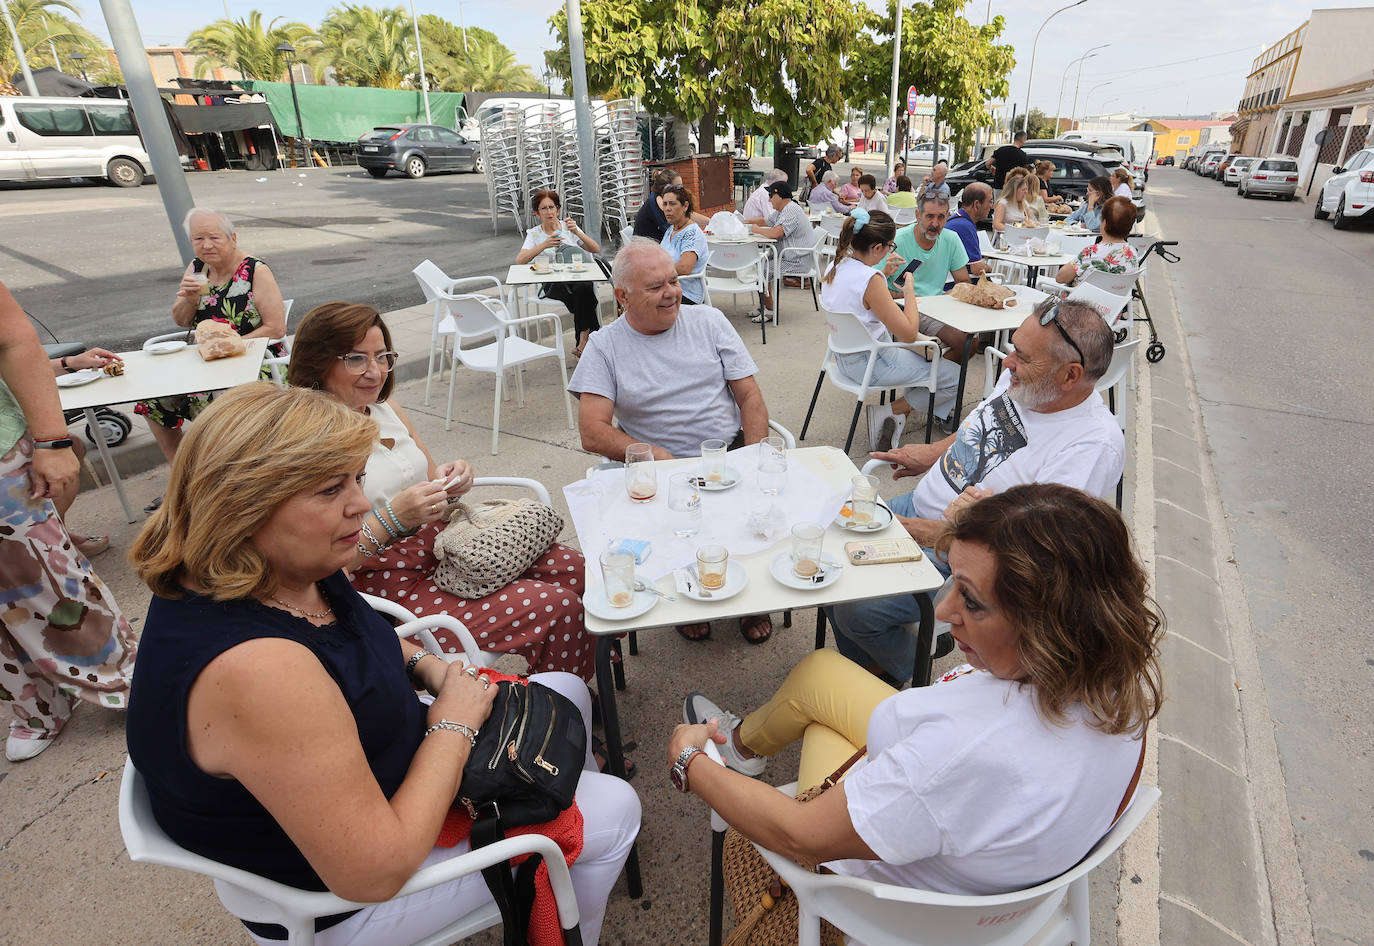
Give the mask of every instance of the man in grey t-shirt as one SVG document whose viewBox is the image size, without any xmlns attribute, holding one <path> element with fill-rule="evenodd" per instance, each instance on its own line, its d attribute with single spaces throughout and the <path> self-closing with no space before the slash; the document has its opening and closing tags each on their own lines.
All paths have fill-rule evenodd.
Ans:
<svg viewBox="0 0 1374 946">
<path fill-rule="evenodd" d="M 637 441 L 652 445 L 657 460 L 699 455 L 702 440 L 720 439 L 735 447 L 759 442 L 768 432 L 768 411 L 755 377 L 758 369 L 737 332 L 719 310 L 708 306 L 682 306 L 678 276 L 670 257 L 659 245 L 636 238 L 617 254 L 611 271 L 615 295 L 624 311 L 622 318 L 592 335 L 568 386 L 579 399 L 579 425 L 583 449 L 622 462 L 628 445 Z M 764 640 L 772 631 L 766 614 L 742 620 L 742 633 L 753 642 Z M 689 639 L 704 639 L 710 629 L 706 624 L 678 628 Z"/>
</svg>

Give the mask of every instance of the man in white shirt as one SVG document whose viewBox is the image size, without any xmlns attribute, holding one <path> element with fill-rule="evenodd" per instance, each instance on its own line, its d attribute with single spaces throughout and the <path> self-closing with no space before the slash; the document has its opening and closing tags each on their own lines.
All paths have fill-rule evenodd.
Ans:
<svg viewBox="0 0 1374 946">
<path fill-rule="evenodd" d="M 622 462 L 627 446 L 638 441 L 652 446 L 656 460 L 698 455 L 703 440 L 721 439 L 733 448 L 756 443 L 768 434 L 768 411 L 756 379 L 757 367 L 737 332 L 719 309 L 703 305 L 683 306 L 678 274 L 669 255 L 659 245 L 636 238 L 618 252 L 612 266 L 613 289 L 624 316 L 593 335 L 567 387 L 579 400 L 578 415 L 582 449 Z M 767 639 L 772 628 L 767 614 L 743 618 L 740 632 L 754 644 Z M 680 626 L 679 632 L 692 641 L 709 636 L 709 624 Z"/>
<path fill-rule="evenodd" d="M 770 201 L 769 186 L 776 182 L 787 180 L 787 173 L 779 168 L 773 168 L 764 173 L 760 187 L 749 196 L 741 212 L 741 216 L 746 219 L 754 218 L 761 219 L 765 218 L 772 208 Z"/>
<path fill-rule="evenodd" d="M 784 276 L 804 274 L 812 263 L 811 258 L 805 252 L 785 252 L 789 250 L 804 250 L 815 246 L 816 236 L 808 215 L 794 200 L 791 188 L 784 179 L 767 186 L 772 210 L 762 218 L 745 216 L 745 223 L 750 225 L 752 233 L 775 240 Z M 767 287 L 763 296 L 761 312 L 752 319 L 758 323 L 773 317 L 773 301 L 771 288 L 774 278 L 772 259 L 768 259 L 765 283 Z"/>
<path fill-rule="evenodd" d="M 1125 450 L 1124 435 L 1093 386 L 1110 365 L 1114 340 L 1111 331 L 1094 308 L 1081 302 L 1049 300 L 1043 301 L 1012 335 L 1015 351 L 1003 361 L 1004 372 L 992 394 L 969 415 L 954 434 L 937 443 L 912 445 L 871 455 L 897 466 L 894 478 L 925 475 L 914 491 L 894 497 L 887 505 L 939 569 L 948 572 L 930 547 L 948 518 L 960 508 L 1015 485 L 1050 481 L 1102 496 L 1109 495 L 1123 473 Z M 915 638 L 903 626 L 920 620 L 915 597 L 904 595 L 840 605 L 828 610 L 840 652 L 863 666 L 877 666 L 895 681 L 909 677 L 915 658 Z"/>
</svg>

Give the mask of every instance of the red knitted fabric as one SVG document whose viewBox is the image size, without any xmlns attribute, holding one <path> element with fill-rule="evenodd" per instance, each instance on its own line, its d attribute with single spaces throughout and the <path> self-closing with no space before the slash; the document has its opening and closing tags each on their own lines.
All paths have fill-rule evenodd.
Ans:
<svg viewBox="0 0 1374 946">
<path fill-rule="evenodd" d="M 563 946 L 564 940 L 546 864 L 541 863 L 536 872 L 534 901 L 531 909 L 527 937 L 532 946 Z M 575 801 L 571 806 L 548 823 L 510 828 L 504 833 L 508 837 L 530 834 L 542 834 L 554 840 L 562 850 L 567 864 L 570 868 L 583 849 L 583 817 Z M 435 844 L 439 847 L 453 847 L 469 837 L 473 822 L 464 807 L 456 803 L 448 813 Z M 480 675 L 490 677 L 494 682 L 509 681 L 524 685 L 527 681 L 520 677 L 483 669 Z M 519 864 L 530 855 L 514 858 L 512 863 Z"/>
</svg>

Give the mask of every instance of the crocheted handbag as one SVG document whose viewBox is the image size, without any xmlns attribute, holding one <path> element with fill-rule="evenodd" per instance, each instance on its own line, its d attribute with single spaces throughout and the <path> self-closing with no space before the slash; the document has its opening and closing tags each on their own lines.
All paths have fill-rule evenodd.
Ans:
<svg viewBox="0 0 1374 946">
<path fill-rule="evenodd" d="M 762 857 L 750 841 L 732 827 L 726 831 L 722 858 L 723 880 L 735 912 L 736 926 L 723 946 L 793 946 L 799 939 L 799 913 L 796 895 L 791 889 L 783 886 L 780 877 Z M 860 749 L 821 783 L 798 794 L 798 801 L 811 801 L 835 785 L 849 768 L 866 754 L 866 747 Z M 844 935 L 829 922 L 821 921 L 821 946 L 842 946 Z"/>
<path fill-rule="evenodd" d="M 446 514 L 447 525 L 434 540 L 433 552 L 438 561 L 434 574 L 435 583 L 445 590 L 468 600 L 484 597 L 500 589 L 524 572 L 546 551 L 563 528 L 563 518 L 551 508 L 534 500 L 489 500 L 475 505 L 455 504 Z"/>
</svg>

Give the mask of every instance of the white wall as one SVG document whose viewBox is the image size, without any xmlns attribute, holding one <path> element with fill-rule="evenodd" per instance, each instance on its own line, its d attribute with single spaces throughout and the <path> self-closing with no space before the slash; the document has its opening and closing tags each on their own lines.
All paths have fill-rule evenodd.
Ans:
<svg viewBox="0 0 1374 946">
<path fill-rule="evenodd" d="M 1361 8 L 1313 10 L 1289 94 L 1296 95 L 1334 87 L 1374 67 L 1374 6 Z"/>
</svg>

